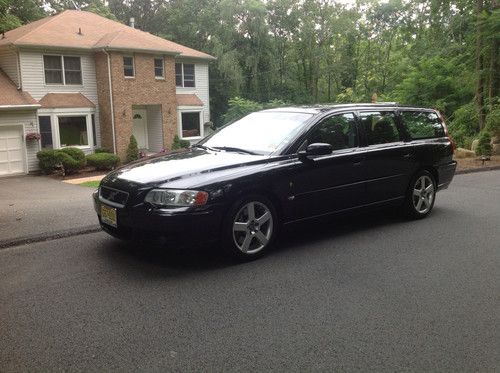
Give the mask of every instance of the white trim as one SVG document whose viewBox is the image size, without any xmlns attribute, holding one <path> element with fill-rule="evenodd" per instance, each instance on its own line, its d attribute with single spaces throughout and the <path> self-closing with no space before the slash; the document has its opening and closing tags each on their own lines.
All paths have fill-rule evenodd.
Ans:
<svg viewBox="0 0 500 373">
<path fill-rule="evenodd" d="M 175 62 L 174 69 L 174 77 L 176 81 L 176 76 L 175 65 L 180 63 L 181 67 L 181 75 L 182 85 L 178 86 L 175 80 L 176 88 L 185 88 L 189 89 L 196 90 L 196 65 L 193 61 L 193 63 L 189 62 Z M 193 78 L 194 86 L 185 87 L 185 83 L 184 64 L 194 65 L 193 66 Z"/>
<path fill-rule="evenodd" d="M 26 124 L 23 123 L 19 124 L 14 124 L 0 125 L 0 131 L 2 128 L 15 127 L 21 127 L 21 143 L 23 158 L 23 168 L 24 168 L 22 172 L 8 173 L 4 175 L 0 175 L 0 177 L 5 177 L 17 175 L 26 174 L 28 173 L 28 158 L 26 142 L 25 137 L 26 136 L 25 131 L 25 125 Z"/>
<path fill-rule="evenodd" d="M 41 105 L 39 104 L 29 104 L 25 105 L 0 105 L 0 110 L 23 110 L 36 109 L 41 107 Z"/>
<path fill-rule="evenodd" d="M 64 148 L 61 144 L 60 140 L 59 117 L 85 117 L 85 121 L 87 130 L 87 145 L 71 145 L 68 147 L 75 147 L 81 149 L 86 149 L 91 150 L 97 145 L 93 143 L 93 132 L 91 115 L 96 113 L 94 108 L 67 108 L 63 109 L 40 109 L 37 114 L 37 125 L 39 126 L 39 116 L 50 116 L 50 121 L 52 133 L 52 145 L 53 149 L 57 149 Z"/>
<path fill-rule="evenodd" d="M 131 79 L 135 78 L 136 74 L 134 73 L 136 72 L 135 67 L 135 60 L 133 55 L 123 55 L 122 58 L 123 74 L 124 78 L 129 79 Z M 125 75 L 125 66 L 124 59 L 126 58 L 131 58 L 132 60 L 132 69 L 133 74 L 134 75 L 130 76 Z"/>
<path fill-rule="evenodd" d="M 80 55 L 70 55 L 58 54 L 42 53 L 42 58 L 43 74 L 44 84 L 46 87 L 57 86 L 84 87 L 83 71 L 82 64 L 82 59 Z M 45 62 L 44 57 L 47 56 L 60 57 L 62 78 L 62 83 L 46 83 L 45 66 Z M 79 58 L 80 62 L 80 68 L 81 84 L 66 84 L 65 77 L 65 72 L 64 57 L 74 57 Z"/>
<path fill-rule="evenodd" d="M 165 80 L 165 64 L 164 57 L 162 56 L 160 57 L 153 57 L 153 72 L 156 80 Z M 162 75 L 160 76 L 156 76 L 156 63 L 155 65 L 156 60 L 161 60 L 162 62 Z"/>
<path fill-rule="evenodd" d="M 133 108 L 132 111 L 132 132 L 134 132 L 134 118 L 135 114 L 137 114 L 141 115 L 141 119 L 143 120 L 144 126 L 145 146 L 144 148 L 140 147 L 138 148 L 141 149 L 149 149 L 149 143 L 148 128 L 148 124 L 147 109 L 145 108 Z"/>
<path fill-rule="evenodd" d="M 203 138 L 204 136 L 203 113 L 203 108 L 198 106 L 196 107 L 191 107 L 185 106 L 183 107 L 179 107 L 177 108 L 178 116 L 178 135 L 180 139 L 187 140 L 197 140 Z M 200 125 L 199 123 L 200 129 L 200 136 L 188 137 L 183 137 L 182 134 L 182 114 L 185 113 L 195 113 L 195 112 L 199 113 Z"/>
</svg>

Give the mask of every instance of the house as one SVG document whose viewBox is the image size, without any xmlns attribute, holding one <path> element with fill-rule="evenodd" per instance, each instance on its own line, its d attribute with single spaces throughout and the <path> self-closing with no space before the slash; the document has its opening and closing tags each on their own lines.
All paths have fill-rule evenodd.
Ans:
<svg viewBox="0 0 500 373">
<path fill-rule="evenodd" d="M 0 175 L 30 172 L 38 168 L 36 153 L 41 149 L 75 146 L 90 154 L 97 147 L 107 148 L 124 159 L 130 136 L 134 134 L 141 149 L 151 152 L 169 149 L 176 134 L 183 139 L 194 141 L 204 136 L 204 124 L 210 120 L 208 77 L 208 64 L 214 57 L 89 12 L 73 10 L 68 10 L 23 26 L 0 35 Z M 26 140 L 27 133 L 40 133 L 41 140 Z"/>
</svg>

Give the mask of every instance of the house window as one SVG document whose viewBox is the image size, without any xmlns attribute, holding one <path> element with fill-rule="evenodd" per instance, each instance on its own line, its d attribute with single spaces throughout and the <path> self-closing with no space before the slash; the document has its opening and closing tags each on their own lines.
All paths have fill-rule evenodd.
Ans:
<svg viewBox="0 0 500 373">
<path fill-rule="evenodd" d="M 82 85 L 82 77 L 81 64 L 80 57 L 72 57 L 64 56 L 64 70 L 65 84 L 70 85 Z"/>
<path fill-rule="evenodd" d="M 97 146 L 96 130 L 95 115 L 96 114 L 91 114 L 92 132 L 93 142 L 93 146 Z"/>
<path fill-rule="evenodd" d="M 40 116 L 38 117 L 39 121 L 39 126 L 41 138 L 41 145 L 42 149 L 52 149 L 53 147 L 52 133 L 51 122 L 50 116 Z"/>
<path fill-rule="evenodd" d="M 45 83 L 50 84 L 63 84 L 63 74 L 61 56 L 44 56 Z"/>
<path fill-rule="evenodd" d="M 193 64 L 180 63 L 176 63 L 175 67 L 176 73 L 176 86 L 181 87 L 195 87 L 195 65 Z"/>
<path fill-rule="evenodd" d="M 125 77 L 134 77 L 134 62 L 133 57 L 128 56 L 124 56 L 123 58 L 124 74 Z"/>
<path fill-rule="evenodd" d="M 43 57 L 44 61 L 45 83 L 50 84 L 80 85 L 82 84 L 82 80 L 81 61 L 80 57 L 68 56 L 53 56 L 45 55 Z"/>
<path fill-rule="evenodd" d="M 87 116 L 58 116 L 59 128 L 60 147 L 73 146 L 84 146 L 89 145 L 88 141 L 87 128 Z"/>
<path fill-rule="evenodd" d="M 182 112 L 181 115 L 181 128 L 182 138 L 186 138 L 201 137 L 201 129 L 200 112 Z"/>
<path fill-rule="evenodd" d="M 160 78 L 160 79 L 164 78 L 164 62 L 163 58 L 155 58 L 154 61 L 154 68 L 155 78 Z"/>
</svg>

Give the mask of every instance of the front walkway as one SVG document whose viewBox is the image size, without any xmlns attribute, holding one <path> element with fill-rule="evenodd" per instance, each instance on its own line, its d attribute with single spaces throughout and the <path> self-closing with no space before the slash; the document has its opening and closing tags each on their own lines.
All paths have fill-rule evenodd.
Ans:
<svg viewBox="0 0 500 373">
<path fill-rule="evenodd" d="M 84 228 L 97 227 L 98 222 L 93 207 L 91 196 L 94 189 L 77 185 L 72 185 L 43 176 L 18 176 L 12 177 L 0 178 L 0 243 L 32 236 L 49 235 L 60 232 Z"/>
</svg>

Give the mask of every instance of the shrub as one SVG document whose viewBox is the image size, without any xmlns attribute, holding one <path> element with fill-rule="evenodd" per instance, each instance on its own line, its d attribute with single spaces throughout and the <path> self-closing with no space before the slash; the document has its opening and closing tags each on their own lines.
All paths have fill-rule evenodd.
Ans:
<svg viewBox="0 0 500 373">
<path fill-rule="evenodd" d="M 42 170 L 46 173 L 50 173 L 55 169 L 62 166 L 62 163 L 64 155 L 58 150 L 51 149 L 42 150 L 37 153 L 37 157 L 39 161 L 39 165 Z"/>
<path fill-rule="evenodd" d="M 72 173 L 76 172 L 85 167 L 86 163 L 85 153 L 80 149 L 72 147 L 69 147 L 58 150 L 64 154 L 62 160 L 62 164 L 64 168 L 65 173 Z"/>
<path fill-rule="evenodd" d="M 174 139 L 172 145 L 172 150 L 176 150 L 185 148 L 189 148 L 190 144 L 191 143 L 187 140 L 182 140 L 176 135 L 175 134 Z"/>
<path fill-rule="evenodd" d="M 479 142 L 476 151 L 476 155 L 480 156 L 482 155 L 486 156 L 490 156 L 492 154 L 491 139 L 491 135 L 486 131 L 482 131 L 479 138 Z"/>
<path fill-rule="evenodd" d="M 451 136 L 457 145 L 463 148 L 470 149 L 472 142 L 478 131 L 479 116 L 476 104 L 472 102 L 462 106 L 453 113 L 453 118 L 448 127 Z"/>
<path fill-rule="evenodd" d="M 93 167 L 97 170 L 112 170 L 118 165 L 120 160 L 118 156 L 105 152 L 91 154 L 86 157 L 88 165 Z"/>
<path fill-rule="evenodd" d="M 112 153 L 111 151 L 105 148 L 95 148 L 94 151 L 94 153 Z"/>
<path fill-rule="evenodd" d="M 488 114 L 486 117 L 486 123 L 485 127 L 487 131 L 489 131 L 492 136 L 500 136 L 500 104 L 496 104 Z"/>
<path fill-rule="evenodd" d="M 127 150 L 126 158 L 127 162 L 131 162 L 136 160 L 139 159 L 139 155 L 138 144 L 136 139 L 134 135 L 131 135 L 130 138 L 129 144 Z"/>
</svg>

